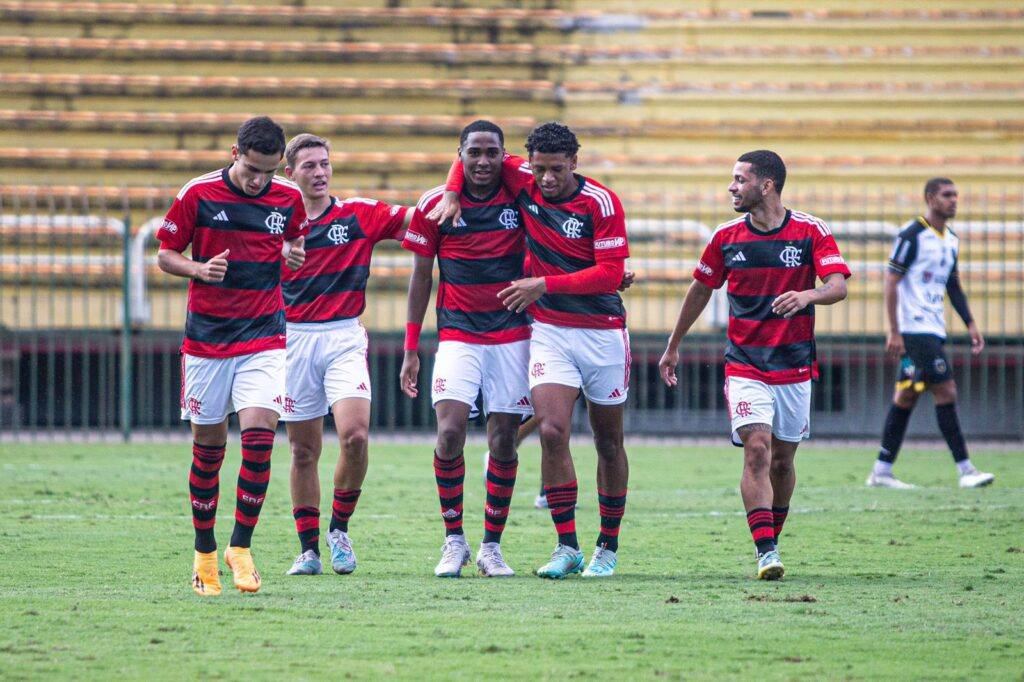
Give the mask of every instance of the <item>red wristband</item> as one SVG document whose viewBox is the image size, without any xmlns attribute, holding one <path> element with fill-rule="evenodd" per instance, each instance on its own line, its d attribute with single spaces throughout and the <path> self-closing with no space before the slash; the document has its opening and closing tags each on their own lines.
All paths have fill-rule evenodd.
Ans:
<svg viewBox="0 0 1024 682">
<path fill-rule="evenodd" d="M 419 339 L 421 332 L 422 325 L 414 322 L 407 322 L 405 335 L 404 350 L 409 351 L 414 351 L 418 350 Z"/>
</svg>

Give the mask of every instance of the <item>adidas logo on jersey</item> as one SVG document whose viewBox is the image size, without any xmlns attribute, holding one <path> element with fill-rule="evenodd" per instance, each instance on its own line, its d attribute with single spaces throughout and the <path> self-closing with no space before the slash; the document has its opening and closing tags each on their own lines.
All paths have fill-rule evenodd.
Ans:
<svg viewBox="0 0 1024 682">
<path fill-rule="evenodd" d="M 230 221 L 224 209 L 217 214 L 213 218 L 213 220 L 220 221 Z"/>
<path fill-rule="evenodd" d="M 738 262 L 746 262 L 747 260 L 744 255 L 742 251 L 738 251 L 733 257 L 731 262 L 735 263 Z"/>
<path fill-rule="evenodd" d="M 617 388 L 616 388 L 609 394 L 608 398 L 615 398 L 622 397 L 622 392 Z"/>
<path fill-rule="evenodd" d="M 368 388 L 365 382 L 363 382 L 358 385 L 356 390 L 366 392 L 368 391 Z"/>
<path fill-rule="evenodd" d="M 530 402 L 528 397 L 524 396 L 519 399 L 519 401 L 515 404 L 520 407 L 530 407 Z"/>
</svg>

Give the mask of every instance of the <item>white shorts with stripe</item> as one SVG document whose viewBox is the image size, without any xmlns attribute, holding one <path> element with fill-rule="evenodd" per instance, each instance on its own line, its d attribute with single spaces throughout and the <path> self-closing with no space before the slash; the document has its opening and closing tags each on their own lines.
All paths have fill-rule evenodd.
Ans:
<svg viewBox="0 0 1024 682">
<path fill-rule="evenodd" d="M 732 422 L 732 439 L 734 444 L 741 444 L 736 431 L 743 426 L 756 423 L 770 425 L 774 436 L 780 440 L 790 442 L 799 442 L 810 437 L 811 380 L 790 384 L 774 385 L 743 377 L 727 377 L 724 388 L 726 400 Z"/>
<path fill-rule="evenodd" d="M 531 389 L 542 384 L 553 383 L 581 389 L 588 401 L 601 405 L 616 405 L 626 402 L 629 382 L 630 358 L 629 334 L 627 329 L 592 329 L 563 327 L 534 321 L 530 348 L 529 379 Z"/>
<path fill-rule="evenodd" d="M 367 333 L 357 318 L 318 323 L 287 323 L 287 371 L 283 421 L 303 421 L 325 416 L 336 401 L 347 398 L 371 399 L 371 385 L 367 362 L 368 344 Z"/>
<path fill-rule="evenodd" d="M 230 414 L 249 407 L 258 407 L 272 410 L 281 415 L 285 382 L 285 349 L 277 349 L 229 358 L 207 358 L 182 354 L 181 419 L 197 424 L 219 424 Z"/>
<path fill-rule="evenodd" d="M 436 355 L 432 380 L 432 404 L 436 405 L 440 400 L 454 400 L 474 406 L 478 395 L 482 392 L 484 413 L 533 414 L 526 372 L 529 355 L 529 340 L 523 340 L 501 344 L 474 344 L 458 341 L 440 341 Z"/>
</svg>

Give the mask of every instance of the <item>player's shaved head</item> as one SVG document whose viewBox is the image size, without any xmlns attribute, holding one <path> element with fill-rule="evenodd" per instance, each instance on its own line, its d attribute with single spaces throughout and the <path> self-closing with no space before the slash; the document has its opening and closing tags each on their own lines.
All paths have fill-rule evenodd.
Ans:
<svg viewBox="0 0 1024 682">
<path fill-rule="evenodd" d="M 460 135 L 460 147 L 465 144 L 470 134 L 477 132 L 493 133 L 497 135 L 502 147 L 504 148 L 504 135 L 502 129 L 491 121 L 485 120 L 476 120 L 464 127 Z"/>
</svg>

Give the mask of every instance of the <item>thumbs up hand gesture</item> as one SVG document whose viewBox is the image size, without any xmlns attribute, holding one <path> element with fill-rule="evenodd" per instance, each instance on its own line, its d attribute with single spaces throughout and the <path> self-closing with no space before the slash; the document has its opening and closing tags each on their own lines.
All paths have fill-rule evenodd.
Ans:
<svg viewBox="0 0 1024 682">
<path fill-rule="evenodd" d="M 285 242 L 284 249 L 284 254 L 287 266 L 292 270 L 296 270 L 304 263 L 306 255 L 304 247 L 304 236 L 297 237 L 297 239 Z"/>
<path fill-rule="evenodd" d="M 224 280 L 228 266 L 228 262 L 227 258 L 231 249 L 226 249 L 221 253 L 211 258 L 206 262 L 201 264 L 196 274 L 196 278 L 207 283 L 218 283 Z"/>
</svg>

